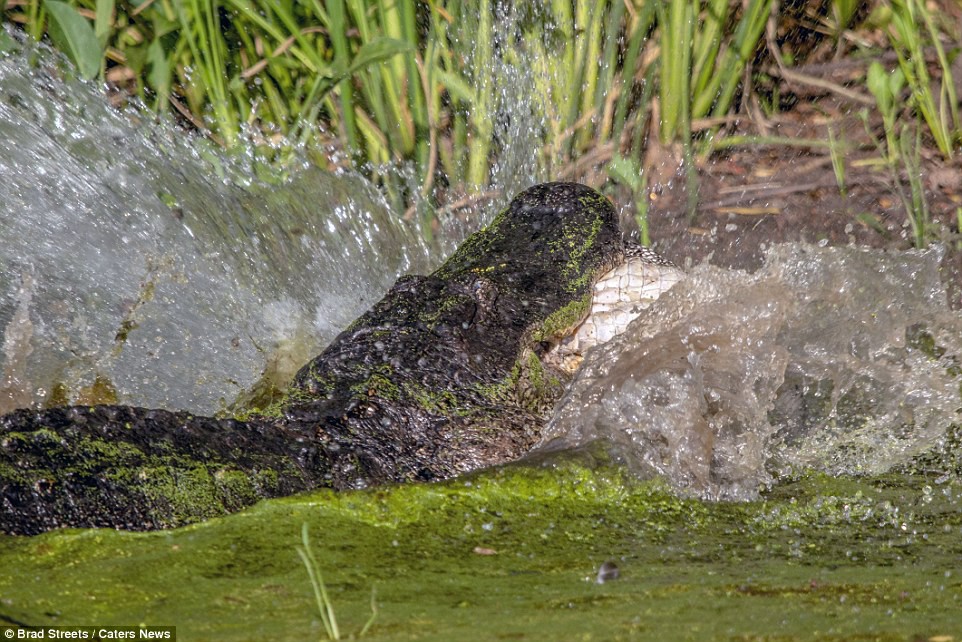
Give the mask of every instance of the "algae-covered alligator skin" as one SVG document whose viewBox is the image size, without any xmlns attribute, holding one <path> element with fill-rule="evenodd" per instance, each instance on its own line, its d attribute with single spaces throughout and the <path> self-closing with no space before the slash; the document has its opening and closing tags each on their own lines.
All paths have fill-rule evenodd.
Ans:
<svg viewBox="0 0 962 642">
<path fill-rule="evenodd" d="M 526 189 L 485 229 L 473 235 L 433 275 L 402 277 L 381 301 L 343 332 L 297 374 L 283 402 L 244 421 L 198 417 L 187 413 L 119 406 L 76 407 L 18 411 L 0 418 L 0 532 L 28 535 L 59 527 L 111 527 L 138 530 L 179 526 L 243 508 L 259 500 L 322 487 L 345 489 L 416 480 L 437 480 L 518 458 L 536 442 L 545 414 L 563 389 L 565 374 L 542 363 L 542 355 L 581 322 L 590 307 L 592 288 L 599 276 L 624 261 L 625 249 L 614 209 L 605 197 L 582 185 L 554 182 Z"/>
</svg>

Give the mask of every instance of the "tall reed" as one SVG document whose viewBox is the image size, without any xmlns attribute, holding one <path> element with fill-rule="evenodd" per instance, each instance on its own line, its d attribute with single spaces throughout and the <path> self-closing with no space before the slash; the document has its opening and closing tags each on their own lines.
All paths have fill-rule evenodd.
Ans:
<svg viewBox="0 0 962 642">
<path fill-rule="evenodd" d="M 911 92 L 912 106 L 919 112 L 942 155 L 947 158 L 952 157 L 962 137 L 962 125 L 951 65 L 942 43 L 942 32 L 953 27 L 942 24 L 942 29 L 936 28 L 936 16 L 919 0 L 892 0 L 888 14 L 890 21 L 887 33 L 898 57 L 899 68 Z M 940 68 L 941 82 L 936 87 L 929 73 L 925 47 L 930 47 L 934 52 Z M 950 35 L 949 41 L 958 43 L 959 37 L 958 33 Z"/>
<path fill-rule="evenodd" d="M 38 38 L 48 32 L 85 75 L 119 83 L 159 110 L 173 109 L 229 148 L 253 139 L 268 154 L 278 154 L 274 142 L 320 140 L 337 149 L 332 162 L 348 162 L 375 175 L 384 162 L 412 162 L 423 195 L 436 186 L 482 189 L 505 150 L 520 145 L 503 129 L 506 122 L 528 117 L 540 126 L 533 149 L 526 149 L 547 176 L 575 175 L 589 165 L 638 190 L 630 174 L 643 171 L 647 136 L 654 130 L 662 144 L 693 141 L 692 121 L 708 117 L 720 121 L 736 108 L 735 98 L 753 89 L 746 70 L 765 43 L 765 30 L 779 10 L 772 0 L 704 0 L 694 3 L 677 0 L 548 0 L 538 3 L 510 3 L 503 0 L 440 0 L 426 4 L 408 0 L 159 0 L 134 4 L 103 0 L 25 0 L 7 4 L 4 15 Z M 945 35 L 953 32 L 919 0 L 882 0 L 889 9 L 887 28 L 915 106 L 945 156 L 951 155 L 959 140 L 960 124 Z M 858 0 L 833 0 L 825 20 L 841 31 L 858 12 Z M 943 79 L 935 95 L 925 62 L 925 52 L 934 51 Z M 527 85 L 503 90 L 521 77 Z"/>
</svg>

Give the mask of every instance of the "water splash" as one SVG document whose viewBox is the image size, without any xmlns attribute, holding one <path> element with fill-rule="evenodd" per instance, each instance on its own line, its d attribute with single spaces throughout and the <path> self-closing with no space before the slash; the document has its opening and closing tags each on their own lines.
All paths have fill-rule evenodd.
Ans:
<svg viewBox="0 0 962 642">
<path fill-rule="evenodd" d="M 0 236 L 0 326 L 4 340 L 0 363 L 0 413 L 26 405 L 113 402 L 211 413 L 238 399 L 245 404 L 276 380 L 280 383 L 382 295 L 400 274 L 429 272 L 465 237 L 491 218 L 519 190 L 546 178 L 539 166 L 545 125 L 530 88 L 532 71 L 526 58 L 499 57 L 489 77 L 498 161 L 483 192 L 490 197 L 475 215 L 446 217 L 443 234 L 427 246 L 418 221 L 405 224 L 371 185 L 356 175 L 333 176 L 304 165 L 282 186 L 257 182 L 250 157 L 228 156 L 143 111 L 110 109 L 97 86 L 72 79 L 70 70 L 45 48 L 25 41 L 0 61 Z M 380 168 L 403 177 L 404 166 Z M 500 38 L 501 29 L 494 27 L 490 38 Z"/>
<path fill-rule="evenodd" d="M 225 157 L 167 123 L 144 125 L 145 113 L 110 109 L 97 87 L 68 78 L 49 51 L 28 48 L 0 59 L 0 247 L 0 327 L 3 351 L 0 355 L 0 413 L 27 404 L 107 401 L 210 413 L 230 402 L 268 369 L 283 379 L 382 295 L 400 274 L 430 270 L 454 244 L 428 248 L 418 228 L 391 212 L 378 192 L 362 178 L 303 168 L 282 186 L 252 181 L 248 159 Z"/>
<path fill-rule="evenodd" d="M 644 476 L 661 475 L 678 489 L 710 498 L 750 499 L 775 477 L 803 467 L 848 474 L 883 472 L 941 444 L 951 424 L 959 422 L 962 345 L 962 320 L 950 310 L 938 274 L 942 250 L 893 254 L 867 249 L 787 244 L 769 250 L 764 268 L 753 274 L 700 265 L 617 338 L 589 354 L 585 366 L 546 430 L 545 444 L 570 447 L 601 439 L 610 441 L 629 466 Z"/>
<path fill-rule="evenodd" d="M 417 226 L 403 223 L 371 185 L 355 175 L 334 176 L 305 166 L 281 187 L 252 180 L 250 164 L 223 156 L 167 124 L 140 126 L 146 115 L 109 109 L 96 87 L 70 79 L 42 50 L 0 58 L 0 296 L 0 412 L 31 404 L 108 401 L 211 413 L 246 392 L 248 402 L 262 373 L 280 382 L 383 294 L 400 274 L 430 271 L 462 236 L 483 222 L 520 187 L 544 178 L 538 157 L 545 121 L 532 96 L 518 97 L 538 72 L 528 61 L 506 59 L 497 71 L 501 135 L 516 143 L 493 171 L 501 195 L 486 212 L 441 241 L 440 249 L 427 247 Z M 569 447 L 605 438 L 643 475 L 661 474 L 680 489 L 710 497 L 749 498 L 774 477 L 803 466 L 850 474 L 885 470 L 945 441 L 946 428 L 958 419 L 962 327 L 947 307 L 937 274 L 938 252 L 891 255 L 865 250 L 787 245 L 771 249 L 765 268 L 752 275 L 701 266 L 610 344 L 595 350 L 547 429 L 546 442 Z"/>
</svg>

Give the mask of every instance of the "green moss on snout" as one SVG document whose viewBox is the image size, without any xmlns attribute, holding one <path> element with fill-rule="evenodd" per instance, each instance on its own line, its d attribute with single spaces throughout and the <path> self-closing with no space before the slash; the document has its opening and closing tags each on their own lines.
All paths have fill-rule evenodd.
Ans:
<svg viewBox="0 0 962 642">
<path fill-rule="evenodd" d="M 553 343 L 570 334 L 582 323 L 587 316 L 591 308 L 592 294 L 588 292 L 580 298 L 571 302 L 548 316 L 541 325 L 534 332 L 532 338 L 535 343 L 545 342 Z"/>
<path fill-rule="evenodd" d="M 587 232 L 582 226 L 572 229 L 560 239 L 552 244 L 552 250 L 560 252 L 569 257 L 561 276 L 566 290 L 570 292 L 578 292 L 591 287 L 599 275 L 584 269 L 583 264 L 585 258 L 596 244 L 598 236 L 604 225 L 604 219 L 600 216 L 595 216 Z M 595 211 L 589 208 L 598 207 L 598 203 L 586 203 L 590 211 Z"/>
</svg>

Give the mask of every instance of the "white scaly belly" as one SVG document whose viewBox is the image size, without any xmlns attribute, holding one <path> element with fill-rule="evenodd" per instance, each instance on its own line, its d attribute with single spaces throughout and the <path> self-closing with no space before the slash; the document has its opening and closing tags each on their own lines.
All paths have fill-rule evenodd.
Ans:
<svg viewBox="0 0 962 642">
<path fill-rule="evenodd" d="M 580 364 L 586 351 L 593 346 L 606 342 L 625 331 L 629 323 L 635 319 L 663 293 L 685 277 L 685 272 L 645 247 L 637 256 L 631 256 L 623 263 L 602 276 L 594 287 L 590 311 L 585 319 L 571 335 L 561 341 L 546 357 L 547 363 L 568 372 L 574 372 Z"/>
</svg>

